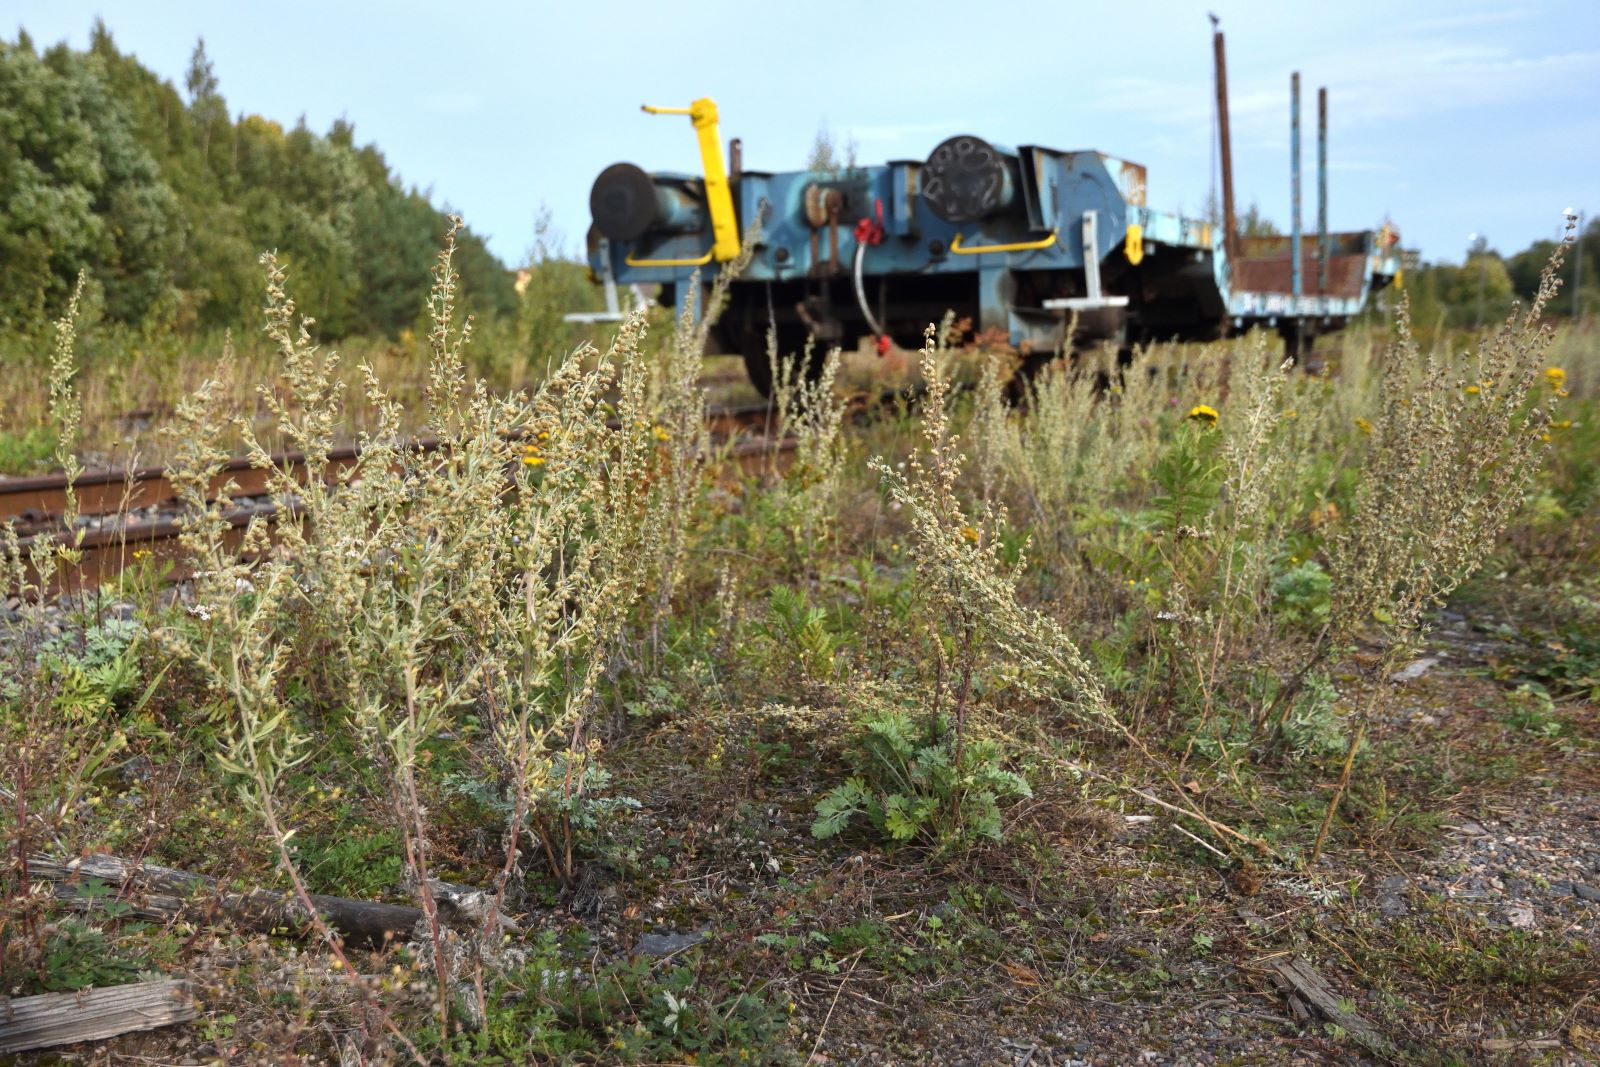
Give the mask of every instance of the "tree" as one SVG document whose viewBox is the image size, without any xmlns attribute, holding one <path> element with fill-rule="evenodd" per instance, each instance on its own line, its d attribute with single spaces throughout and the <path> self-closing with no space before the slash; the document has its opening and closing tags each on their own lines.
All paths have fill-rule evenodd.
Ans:
<svg viewBox="0 0 1600 1067">
<path fill-rule="evenodd" d="M 212 135 L 217 126 L 226 124 L 228 120 L 227 110 L 219 91 L 219 82 L 201 36 L 197 38 L 185 79 L 185 86 L 189 94 L 191 118 L 199 134 L 201 154 L 209 160 Z"/>
<path fill-rule="evenodd" d="M 354 332 L 396 333 L 416 322 L 424 307 L 434 254 L 447 227 L 445 214 L 422 193 L 404 188 L 374 145 L 357 147 L 354 126 L 342 118 L 325 134 L 252 115 L 231 120 L 203 39 L 197 40 L 181 89 L 119 52 L 105 23 L 96 21 L 85 53 L 60 45 L 40 55 L 25 34 L 0 46 L 0 326 L 30 326 L 58 313 L 79 270 L 88 270 L 112 321 L 168 326 L 233 327 L 252 321 L 261 301 L 257 254 L 273 248 L 293 274 L 296 296 L 330 339 Z M 456 259 L 466 290 L 465 307 L 479 315 L 511 317 L 518 307 L 510 277 L 480 237 L 467 230 L 458 236 Z"/>
<path fill-rule="evenodd" d="M 1284 233 L 1280 228 L 1263 214 L 1257 202 L 1252 201 L 1246 211 L 1236 219 L 1239 234 L 1246 237 L 1267 236 L 1279 236 Z"/>
<path fill-rule="evenodd" d="M 806 162 L 806 169 L 813 171 L 826 172 L 854 169 L 857 163 L 857 143 L 853 138 L 846 140 L 843 146 L 843 156 L 832 134 L 825 123 L 819 129 L 815 137 Z"/>
<path fill-rule="evenodd" d="M 30 48 L 0 44 L 0 258 L 7 264 L 0 276 L 0 319 L 29 320 L 58 311 L 81 270 L 88 270 L 105 290 L 107 315 L 124 320 L 138 320 L 171 296 L 170 258 L 180 235 L 173 222 L 179 207 L 149 152 L 140 144 L 126 106 L 108 89 L 98 56 L 57 47 L 38 57 Z"/>
</svg>

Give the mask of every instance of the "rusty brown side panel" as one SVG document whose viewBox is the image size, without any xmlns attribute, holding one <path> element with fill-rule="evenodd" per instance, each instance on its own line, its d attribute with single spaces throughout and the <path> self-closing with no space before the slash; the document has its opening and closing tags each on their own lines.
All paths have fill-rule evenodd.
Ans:
<svg viewBox="0 0 1600 1067">
<path fill-rule="evenodd" d="M 1329 258 L 1326 290 L 1319 290 L 1317 285 L 1318 273 L 1317 255 L 1312 240 L 1302 251 L 1302 276 L 1305 295 L 1326 295 L 1353 298 L 1361 296 L 1367 260 L 1365 253 L 1331 254 Z M 1243 256 L 1235 265 L 1231 286 L 1235 291 L 1246 292 L 1292 293 L 1292 256 L 1286 248 L 1281 255 L 1259 256 Z"/>
</svg>

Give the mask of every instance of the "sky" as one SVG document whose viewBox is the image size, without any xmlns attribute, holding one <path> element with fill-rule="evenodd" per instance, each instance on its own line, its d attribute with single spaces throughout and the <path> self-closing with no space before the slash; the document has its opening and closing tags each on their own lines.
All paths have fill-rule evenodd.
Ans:
<svg viewBox="0 0 1600 1067">
<path fill-rule="evenodd" d="M 1506 254 L 1558 233 L 1566 207 L 1600 214 L 1600 3 L 1595 0 L 1336 0 L 1332 2 L 1001 0 L 922 0 L 915 4 L 849 0 L 703 0 L 690 4 L 534 0 L 517 4 L 276 0 L 272 3 L 11 0 L 0 14 L 0 33 L 85 47 L 94 17 L 103 17 L 119 47 L 180 86 L 197 37 L 203 36 L 230 109 L 325 131 L 339 117 L 354 123 L 358 142 L 376 142 L 400 177 L 460 212 L 508 265 L 525 260 L 546 210 L 558 246 L 575 253 L 588 226 L 588 186 L 606 165 L 624 159 L 650 170 L 700 170 L 689 119 L 643 115 L 641 103 L 682 106 L 703 95 L 718 101 L 724 137 L 742 137 L 747 168 L 774 171 L 802 167 L 819 126 L 856 145 L 860 163 L 923 157 L 946 136 L 971 132 L 996 143 L 1098 150 L 1147 165 L 1151 207 L 1200 214 L 1213 183 L 1212 68 L 1208 10 L 1220 16 L 1227 40 L 1237 198 L 1287 229 L 1290 208 L 1289 73 L 1303 75 L 1303 222 L 1315 228 L 1315 88 L 1328 87 L 1330 222 L 1333 229 L 1373 228 L 1390 218 L 1429 261 L 1460 261 L 1475 233 Z"/>
</svg>

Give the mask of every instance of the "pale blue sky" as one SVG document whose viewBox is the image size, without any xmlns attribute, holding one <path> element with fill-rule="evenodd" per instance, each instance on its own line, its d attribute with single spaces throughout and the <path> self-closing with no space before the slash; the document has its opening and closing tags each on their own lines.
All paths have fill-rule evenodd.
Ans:
<svg viewBox="0 0 1600 1067">
<path fill-rule="evenodd" d="M 530 244 L 541 203 L 572 250 L 587 229 L 587 192 L 594 175 L 611 162 L 628 159 L 650 169 L 699 169 L 688 119 L 645 116 L 639 103 L 682 105 L 703 94 L 719 101 L 725 135 L 744 138 L 747 167 L 774 170 L 799 166 L 820 123 L 857 142 L 861 162 L 923 157 L 944 136 L 967 131 L 1000 143 L 1098 149 L 1147 165 L 1151 206 L 1198 213 L 1210 185 L 1212 92 L 1208 9 L 1221 15 L 1228 40 L 1237 185 L 1241 209 L 1254 199 L 1280 225 L 1289 216 L 1288 89 L 1290 71 L 1301 70 L 1305 105 L 1305 223 L 1314 227 L 1315 87 L 1329 86 L 1331 219 L 1334 228 L 1365 228 L 1392 217 L 1429 260 L 1459 260 L 1473 231 L 1508 253 L 1557 232 L 1564 207 L 1600 211 L 1600 1 L 1429 0 L 1127 2 L 928 0 L 914 4 L 835 0 L 558 3 L 365 3 L 13 0 L 0 22 L 7 38 L 25 26 L 40 45 L 65 39 L 83 48 L 93 17 L 103 16 L 120 47 L 179 84 L 197 35 L 203 35 L 230 108 L 324 130 L 341 115 L 355 124 L 358 141 L 376 141 L 400 176 L 460 210 L 505 261 L 516 262 Z"/>
</svg>

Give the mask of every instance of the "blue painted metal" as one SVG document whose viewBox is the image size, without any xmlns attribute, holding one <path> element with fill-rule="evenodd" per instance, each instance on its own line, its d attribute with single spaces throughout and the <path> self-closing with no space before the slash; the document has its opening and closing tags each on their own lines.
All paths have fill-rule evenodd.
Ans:
<svg viewBox="0 0 1600 1067">
<path fill-rule="evenodd" d="M 827 291 L 845 343 L 867 331 L 850 280 L 860 234 L 882 225 L 881 241 L 866 244 L 861 260 L 868 294 L 886 294 L 888 319 L 923 292 L 956 293 L 979 326 L 1003 330 L 1014 345 L 1056 350 L 1062 343 L 1066 314 L 1043 306 L 1085 296 L 1087 257 L 1099 264 L 1104 292 L 1126 306 L 1111 309 L 1121 336 L 1131 339 L 1215 336 L 1220 321 L 1232 333 L 1260 325 L 1283 329 L 1288 319 L 1315 319 L 1320 333 L 1360 311 L 1369 292 L 1399 271 L 1398 250 L 1380 246 L 1375 233 L 1336 235 L 1343 277 L 1355 278 L 1352 257 L 1362 257 L 1359 284 L 1307 296 L 1302 290 L 1299 254 L 1298 78 L 1292 154 L 1295 196 L 1292 272 L 1253 269 L 1249 250 L 1230 265 L 1219 226 L 1148 207 L 1145 167 L 1096 151 L 1062 151 L 1035 145 L 991 147 L 1005 159 L 1014 188 L 1008 204 L 973 222 L 952 223 L 934 213 L 921 191 L 924 163 L 906 160 L 834 171 L 742 172 L 733 184 L 740 230 L 757 233 L 752 262 L 732 287 L 731 299 L 763 323 L 774 292 Z M 632 241 L 590 239 L 590 256 L 597 275 L 604 275 L 599 257 L 607 256 L 618 284 L 667 286 L 681 314 L 702 272 L 707 279 L 713 266 L 631 264 L 627 261 L 696 260 L 711 247 L 710 223 L 691 231 L 655 229 Z M 909 325 L 910 311 L 885 327 L 902 343 L 916 344 L 922 328 Z M 1130 226 L 1140 227 L 1143 257 L 1136 266 L 1124 252 Z M 1095 247 L 1084 248 L 1081 223 L 1085 212 L 1096 212 Z M 681 175 L 660 175 L 676 187 L 696 188 Z M 985 253 L 984 246 L 1041 246 Z M 673 222 L 682 224 L 693 216 L 674 210 Z M 777 311 L 794 316 L 792 298 Z M 1319 182 L 1325 178 L 1325 161 L 1319 156 Z"/>
<path fill-rule="evenodd" d="M 1318 90 L 1318 143 L 1317 147 L 1318 237 L 1317 253 L 1318 267 L 1318 293 L 1326 292 L 1328 283 L 1327 271 L 1329 250 L 1328 239 L 1327 137 L 1327 89 L 1321 86 Z"/>
<path fill-rule="evenodd" d="M 1300 121 L 1300 75 L 1295 71 L 1291 76 L 1291 184 L 1292 196 L 1291 219 L 1291 238 L 1292 294 L 1297 298 L 1303 295 L 1301 228 L 1301 174 Z"/>
</svg>

